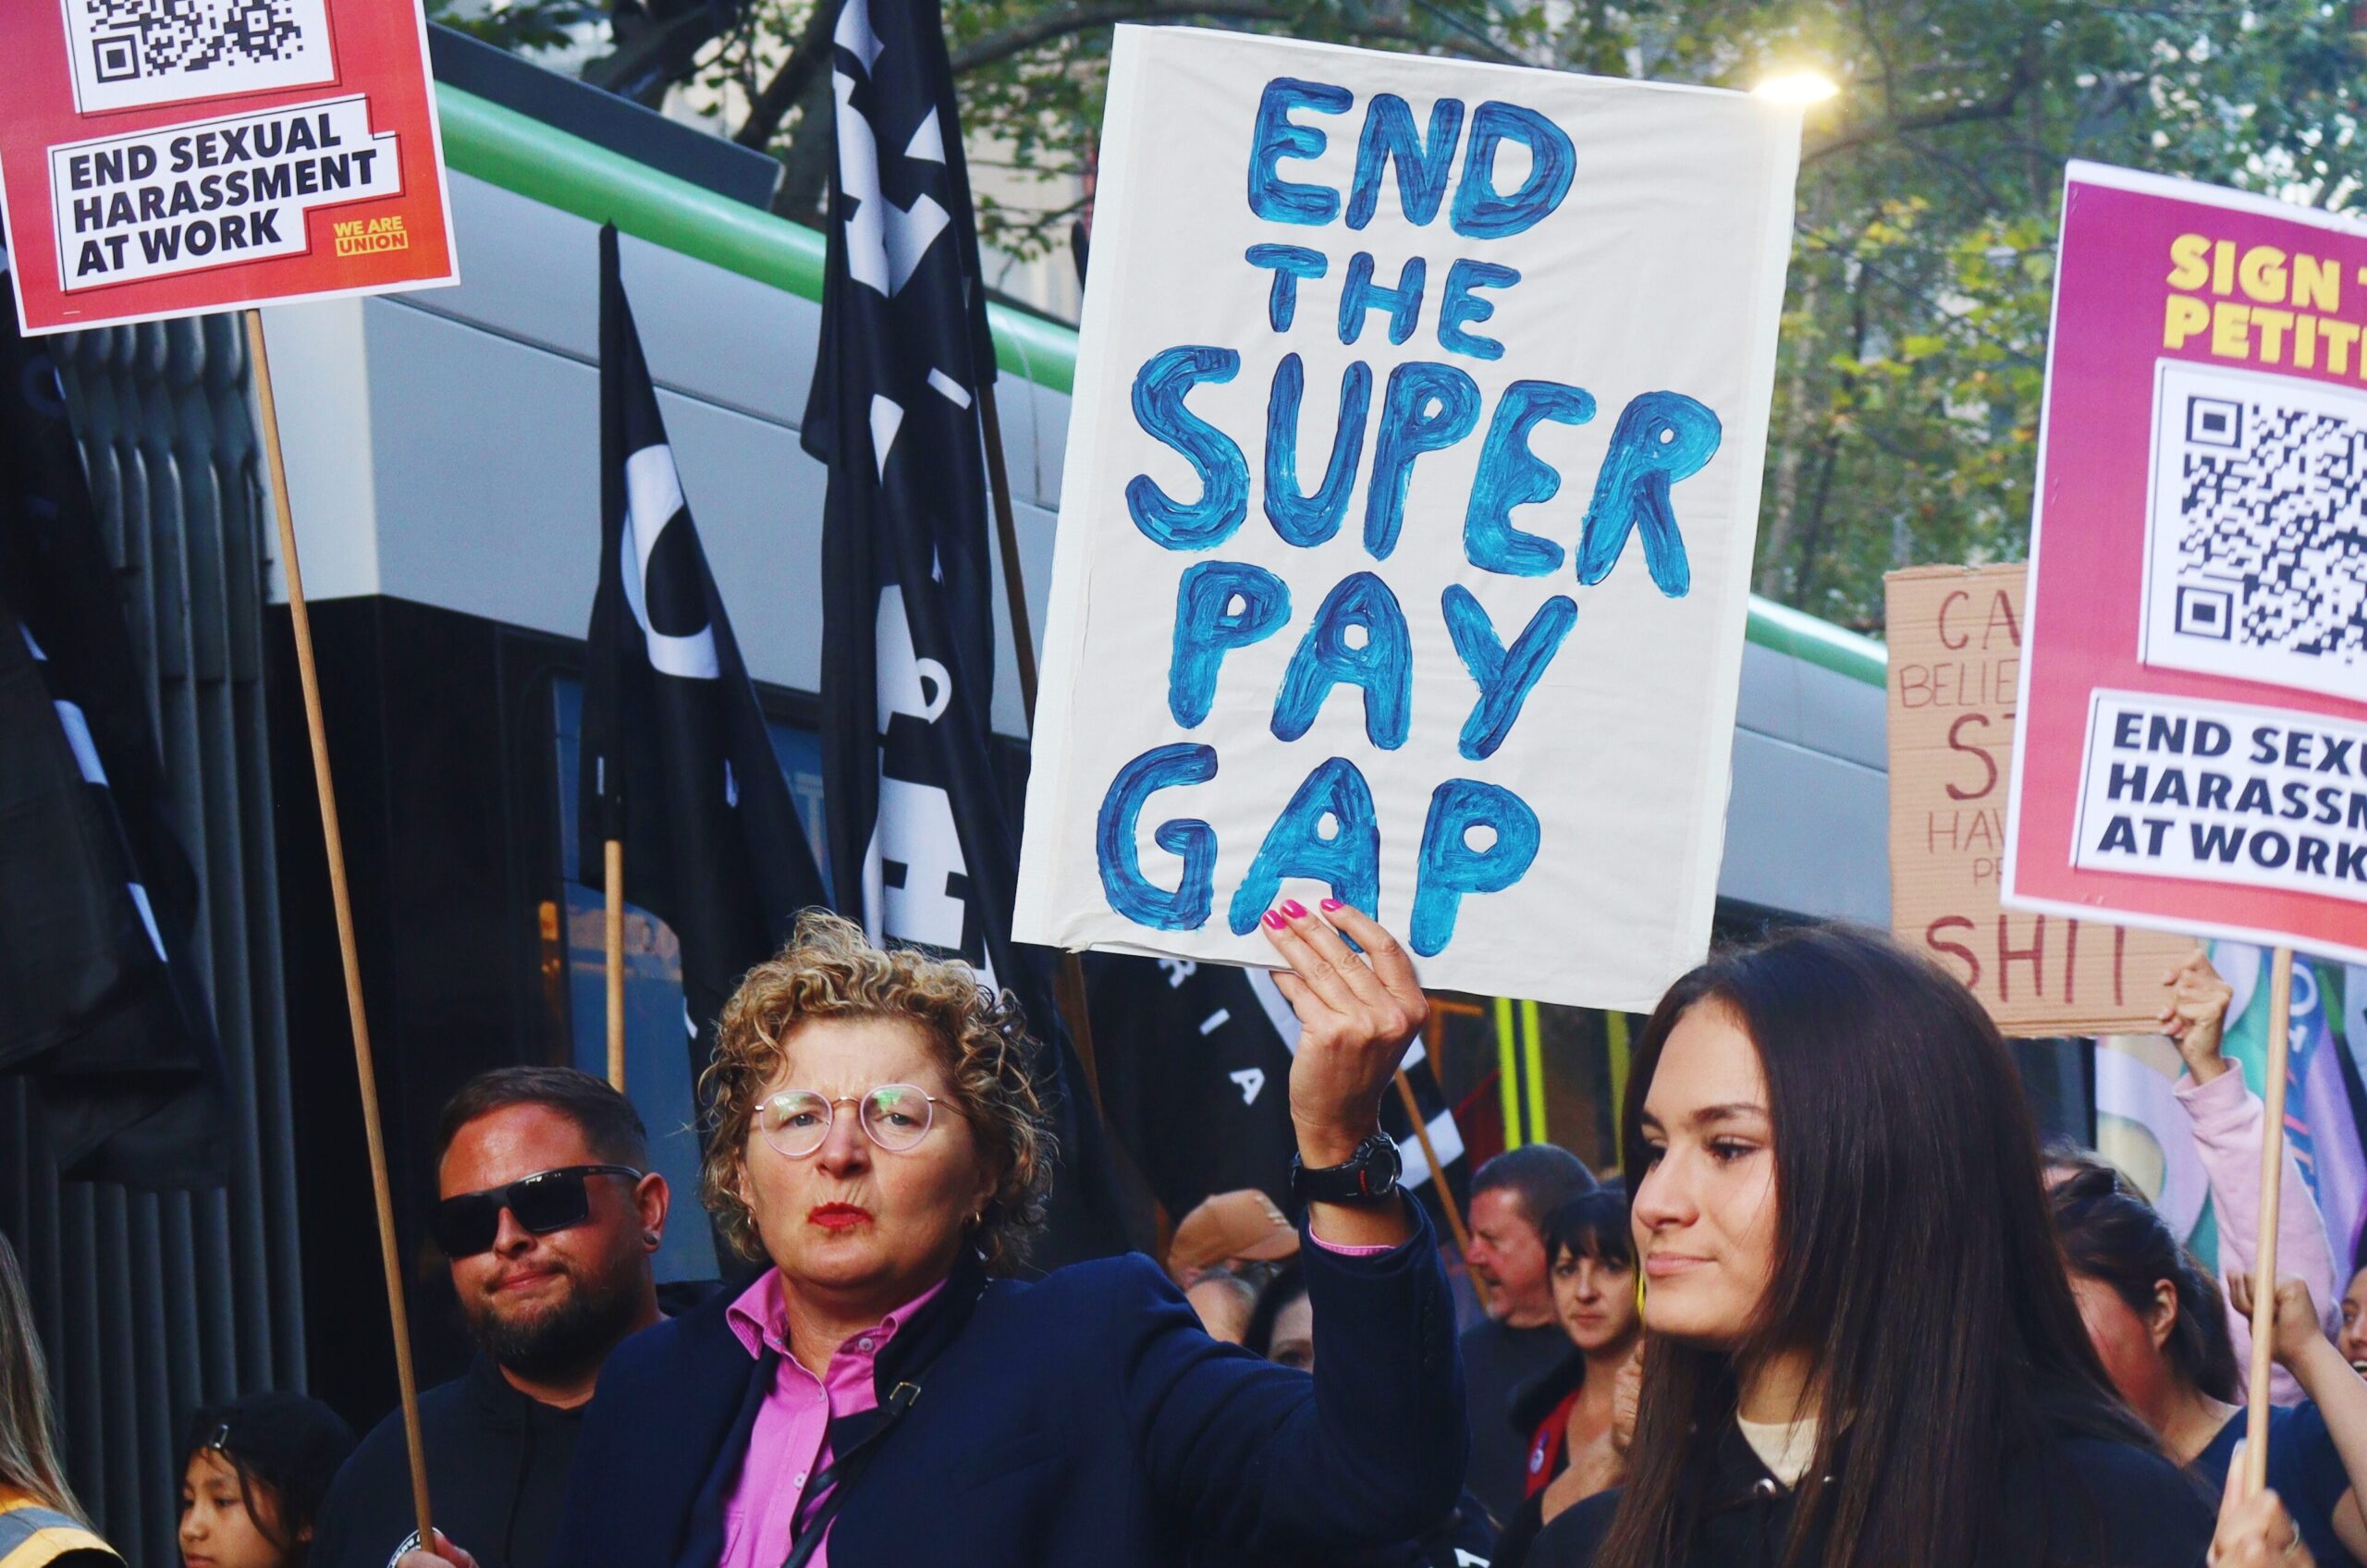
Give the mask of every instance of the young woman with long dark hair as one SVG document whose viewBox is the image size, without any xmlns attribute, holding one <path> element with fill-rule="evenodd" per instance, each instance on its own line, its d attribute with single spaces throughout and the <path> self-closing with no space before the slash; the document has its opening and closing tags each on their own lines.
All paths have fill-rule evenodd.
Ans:
<svg viewBox="0 0 2367 1568">
<path fill-rule="evenodd" d="M 2277 1562 L 2290 1533 L 2269 1498 L 2230 1506 L 2214 1546 L 2211 1503 L 2116 1398 L 2089 1342 L 2054 1242 L 2031 1123 L 2010 1057 L 1978 1001 L 1944 973 L 1875 934 L 1828 928 L 1790 931 L 1755 948 L 1719 954 L 1672 986 L 1640 1040 L 1623 1119 L 1637 1244 L 1645 1265 L 1647 1351 L 1638 1419 L 1622 1490 L 1591 1498 L 1546 1527 L 1529 1562 L 1608 1568 L 2180 1568 Z"/>
</svg>

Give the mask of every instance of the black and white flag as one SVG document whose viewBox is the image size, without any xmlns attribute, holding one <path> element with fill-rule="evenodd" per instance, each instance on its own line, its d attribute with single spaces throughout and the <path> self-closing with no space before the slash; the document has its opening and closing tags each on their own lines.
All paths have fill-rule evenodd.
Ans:
<svg viewBox="0 0 2367 1568">
<path fill-rule="evenodd" d="M 1012 989 L 1048 1050 L 1041 1079 L 1063 1105 L 1050 1245 L 1053 1261 L 1124 1248 L 1099 1129 L 1062 1030 L 1041 955 L 1022 956 L 1009 940 L 1016 876 L 1015 831 L 988 753 L 994 645 L 986 471 L 977 396 L 994 372 L 959 124 L 937 0 L 844 0 L 832 40 L 836 136 L 821 344 L 802 441 L 830 471 L 824 534 L 824 747 L 831 870 L 841 911 L 860 915 L 873 937 L 964 958 L 988 983 Z"/>
<path fill-rule="evenodd" d="M 61 1176 L 157 1189 L 210 1187 L 227 1181 L 233 1141 L 221 1053 L 192 952 L 200 887 L 169 818 L 165 779 L 118 586 L 74 442 L 57 372 L 43 341 L 20 339 L 10 315 L 0 321 L 0 1070 L 31 1079 Z"/>
<path fill-rule="evenodd" d="M 1288 1077 L 1299 1034 L 1298 1019 L 1266 971 L 1183 960 L 1095 954 L 1086 959 L 1096 1037 L 1126 1043 L 1103 1058 L 1102 1087 L 1110 1126 L 1171 1217 L 1181 1217 L 1212 1194 L 1255 1187 L 1289 1210 L 1288 1171 L 1296 1139 L 1288 1109 Z M 1461 1203 L 1469 1173 L 1460 1133 L 1422 1039 L 1410 1046 L 1403 1066 L 1453 1194 Z M 1400 1145 L 1404 1184 L 1436 1206 L 1429 1159 L 1393 1087 L 1383 1096 L 1383 1127 Z"/>
<path fill-rule="evenodd" d="M 664 920 L 680 940 L 693 1075 L 710 1060 L 717 1018 L 745 971 L 777 952 L 802 910 L 829 901 L 692 519 L 623 287 L 614 226 L 601 230 L 602 569 L 588 636 L 580 781 L 579 881 L 603 887 L 604 839 L 622 840 L 624 897 Z"/>
</svg>

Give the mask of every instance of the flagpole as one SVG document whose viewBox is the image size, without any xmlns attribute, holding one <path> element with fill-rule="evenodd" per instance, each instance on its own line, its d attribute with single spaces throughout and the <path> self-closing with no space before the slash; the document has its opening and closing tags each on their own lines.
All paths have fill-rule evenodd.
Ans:
<svg viewBox="0 0 2367 1568">
<path fill-rule="evenodd" d="M 1018 549 L 1015 521 L 992 375 L 981 378 L 978 397 L 1000 554 L 1004 569 L 1005 591 L 1026 722 L 1032 737 L 1036 702 L 1037 670 Z"/>
<path fill-rule="evenodd" d="M 421 1545 L 432 1547 L 434 1537 L 415 1375 L 373 1055 L 363 1000 L 351 903 L 326 742 L 315 658 L 301 577 L 264 334 L 259 311 L 251 306 L 243 312 L 276 510 L 278 543 L 286 582 L 354 1050 L 407 1447 L 414 1512 Z"/>
<path fill-rule="evenodd" d="M 1395 1084 L 1401 1101 L 1420 1145 L 1460 1256 L 1467 1257 L 1469 1243 L 1465 1222 L 1448 1182 L 1447 1176 L 1412 1085 L 1403 1068 L 1395 1072 Z M 1484 1314 L 1490 1305 L 1486 1284 L 1466 1268 L 1466 1273 Z"/>
<path fill-rule="evenodd" d="M 619 1094 L 625 1091 L 625 1028 L 623 946 L 623 846 L 619 839 L 610 838 L 604 842 L 605 895 L 605 962 L 607 1080 Z"/>
<path fill-rule="evenodd" d="M 1026 723 L 1032 738 L 1036 705 L 1037 669 L 1016 533 L 1015 521 L 992 375 L 981 376 L 977 393 L 1011 626 Z M 1054 983 L 1055 1003 L 1062 1016 L 1083 1068 L 1097 1110 L 1102 1107 L 1085 976 L 1077 953 L 1062 950 L 1058 956 Z"/>
<path fill-rule="evenodd" d="M 2272 970 L 2261 1183 L 2250 1328 L 2251 1338 L 2242 1494 L 2255 1496 L 2266 1487 L 2269 1442 L 2270 1387 L 2274 1366 L 2273 1348 L 2288 1063 L 2289 1019 L 2294 953 L 2290 946 L 2275 949 Z"/>
</svg>

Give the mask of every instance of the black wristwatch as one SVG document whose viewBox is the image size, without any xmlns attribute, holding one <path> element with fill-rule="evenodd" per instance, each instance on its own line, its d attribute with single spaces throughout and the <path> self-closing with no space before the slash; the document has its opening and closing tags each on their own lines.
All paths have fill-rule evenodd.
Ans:
<svg viewBox="0 0 2367 1568">
<path fill-rule="evenodd" d="M 1334 1167 L 1307 1170 L 1294 1152 L 1290 1171 L 1291 1194 L 1297 1203 L 1318 1202 L 1351 1204 L 1384 1197 L 1396 1193 L 1403 1164 L 1397 1146 L 1385 1133 L 1376 1132 L 1360 1143 L 1348 1161 Z"/>
</svg>

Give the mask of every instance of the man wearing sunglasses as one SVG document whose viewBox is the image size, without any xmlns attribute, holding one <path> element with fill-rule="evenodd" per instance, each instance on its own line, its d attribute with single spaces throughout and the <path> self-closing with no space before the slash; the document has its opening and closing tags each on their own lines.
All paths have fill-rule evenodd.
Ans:
<svg viewBox="0 0 2367 1568">
<path fill-rule="evenodd" d="M 445 1109 L 437 1140 L 438 1200 L 429 1224 L 479 1354 L 466 1376 L 422 1393 L 421 1415 L 437 1526 L 472 1547 L 482 1568 L 542 1568 L 558 1526 L 581 1416 L 608 1354 L 627 1337 L 660 1318 L 651 1261 L 660 1243 L 669 1198 L 665 1178 L 650 1172 L 645 1131 L 632 1104 L 598 1078 L 571 1069 L 522 1067 L 494 1070 L 469 1082 Z M 324 1505 L 310 1568 L 387 1568 L 412 1542 L 411 1494 L 399 1413 L 374 1429 L 340 1472 Z"/>
</svg>

